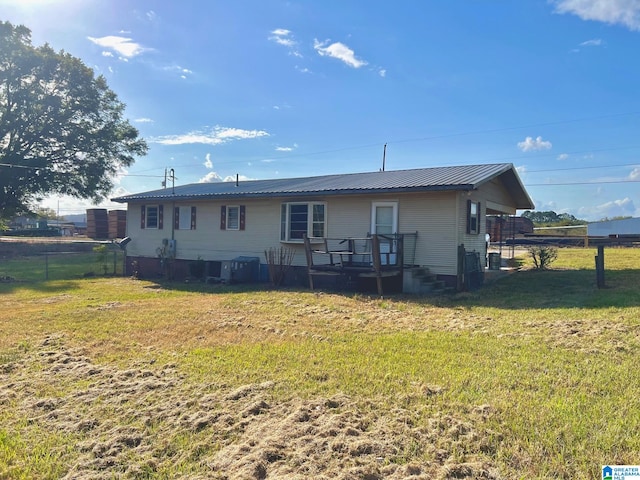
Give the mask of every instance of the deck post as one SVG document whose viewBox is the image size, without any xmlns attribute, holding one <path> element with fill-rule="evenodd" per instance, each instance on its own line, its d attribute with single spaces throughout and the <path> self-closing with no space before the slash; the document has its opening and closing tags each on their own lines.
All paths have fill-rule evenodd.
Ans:
<svg viewBox="0 0 640 480">
<path fill-rule="evenodd" d="M 308 237 L 305 232 L 303 235 L 304 246 L 307 263 L 308 276 L 310 288 L 313 292 L 314 287 L 313 282 L 313 277 L 311 272 L 313 265 L 313 254 L 311 250 L 311 245 Z"/>
<path fill-rule="evenodd" d="M 379 238 L 377 234 L 373 234 L 372 237 L 372 263 L 376 274 L 376 278 L 378 294 L 381 298 L 383 296 L 383 292 L 381 272 L 381 266 L 380 247 Z"/>
</svg>

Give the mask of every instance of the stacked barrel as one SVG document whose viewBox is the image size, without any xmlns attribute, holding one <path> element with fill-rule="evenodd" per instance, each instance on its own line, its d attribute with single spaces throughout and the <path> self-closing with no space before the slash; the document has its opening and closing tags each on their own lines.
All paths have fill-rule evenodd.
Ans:
<svg viewBox="0 0 640 480">
<path fill-rule="evenodd" d="M 87 237 L 95 239 L 107 239 L 109 235 L 109 229 L 108 214 L 106 209 L 87 209 Z"/>
<path fill-rule="evenodd" d="M 126 234 L 126 210 L 112 210 L 108 212 L 108 227 L 109 239 L 125 238 Z"/>
</svg>

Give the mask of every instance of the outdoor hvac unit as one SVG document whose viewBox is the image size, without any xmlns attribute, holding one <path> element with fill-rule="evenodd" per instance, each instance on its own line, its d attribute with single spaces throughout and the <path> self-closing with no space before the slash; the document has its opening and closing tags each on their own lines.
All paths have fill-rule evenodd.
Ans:
<svg viewBox="0 0 640 480">
<path fill-rule="evenodd" d="M 240 282 L 254 282 L 258 281 L 259 265 L 260 258 L 258 257 L 239 256 L 232 260 L 232 273 L 233 281 Z"/>
<path fill-rule="evenodd" d="M 259 257 L 251 257 L 241 256 L 229 261 L 222 261 L 221 264 L 220 278 L 223 283 L 238 283 L 257 282 L 259 279 Z"/>
</svg>

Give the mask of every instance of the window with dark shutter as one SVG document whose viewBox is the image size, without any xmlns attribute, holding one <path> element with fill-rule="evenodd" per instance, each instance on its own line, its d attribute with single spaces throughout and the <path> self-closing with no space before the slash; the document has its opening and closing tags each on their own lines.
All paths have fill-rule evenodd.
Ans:
<svg viewBox="0 0 640 480">
<path fill-rule="evenodd" d="M 469 234 L 480 234 L 480 203 L 468 199 L 467 204 L 467 227 L 466 232 Z"/>
</svg>

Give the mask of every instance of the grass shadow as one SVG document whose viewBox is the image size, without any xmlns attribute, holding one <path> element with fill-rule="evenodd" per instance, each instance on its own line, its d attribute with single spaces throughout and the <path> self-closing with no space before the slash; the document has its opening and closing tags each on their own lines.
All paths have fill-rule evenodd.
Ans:
<svg viewBox="0 0 640 480">
<path fill-rule="evenodd" d="M 478 290 L 435 299 L 437 303 L 449 305 L 454 304 L 516 309 L 590 308 L 631 307 L 640 306 L 640 269 L 612 270 L 605 273 L 605 288 L 597 288 L 595 270 L 530 270 L 520 271 L 482 287 Z"/>
</svg>

